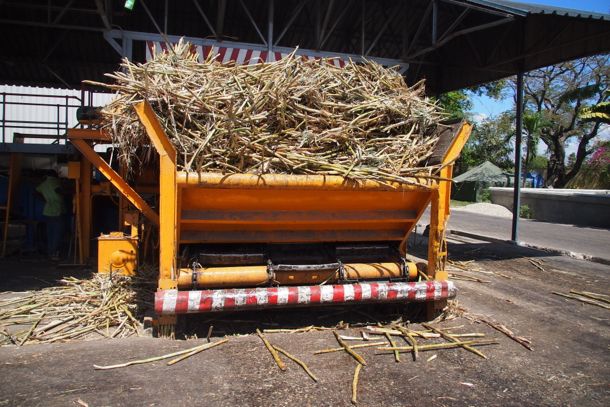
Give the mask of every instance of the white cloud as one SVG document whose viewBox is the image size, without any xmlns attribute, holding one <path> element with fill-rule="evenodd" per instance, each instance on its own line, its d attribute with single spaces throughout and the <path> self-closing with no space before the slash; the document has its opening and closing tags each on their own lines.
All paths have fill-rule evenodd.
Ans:
<svg viewBox="0 0 610 407">
<path fill-rule="evenodd" d="M 477 123 L 480 123 L 489 118 L 489 115 L 484 113 L 476 112 L 477 113 L 472 113 L 471 116 L 470 116 L 473 121 Z"/>
</svg>

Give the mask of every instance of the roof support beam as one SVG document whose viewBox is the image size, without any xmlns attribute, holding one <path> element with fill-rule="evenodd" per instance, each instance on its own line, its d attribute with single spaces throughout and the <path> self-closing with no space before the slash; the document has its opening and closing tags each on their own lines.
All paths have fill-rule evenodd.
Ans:
<svg viewBox="0 0 610 407">
<path fill-rule="evenodd" d="M 50 12 L 55 11 L 59 11 L 63 10 L 66 6 L 54 6 L 48 3 L 44 5 L 42 4 L 29 4 L 23 1 L 15 2 L 0 1 L 0 6 L 14 8 L 34 10 L 38 10 Z M 77 7 L 71 7 L 70 10 L 72 12 L 84 14 L 97 14 L 97 10 L 93 9 Z M 47 22 L 51 22 L 51 18 L 47 18 Z"/>
<path fill-rule="evenodd" d="M 75 30 L 80 31 L 103 32 L 107 30 L 101 27 L 97 27 L 83 26 L 62 24 L 48 23 L 36 21 L 21 21 L 6 19 L 0 19 L 0 23 L 5 24 L 24 26 L 45 28 L 62 29 Z"/>
<path fill-rule="evenodd" d="M 209 29 L 214 37 L 216 37 L 216 32 L 214 28 L 211 24 L 209 20 L 201 7 L 198 1 L 199 0 L 193 0 L 193 3 Z"/>
<path fill-rule="evenodd" d="M 266 45 L 267 43 L 268 52 L 272 52 L 273 46 L 274 15 L 274 0 L 268 0 L 268 15 L 267 38 Z"/>
<path fill-rule="evenodd" d="M 455 32 L 447 36 L 442 41 L 438 41 L 435 45 L 431 46 L 408 56 L 407 59 L 411 59 L 428 53 L 433 51 L 455 38 L 464 35 L 474 32 L 494 27 L 500 25 L 508 23 L 513 21 L 513 17 L 509 17 L 501 19 L 488 23 L 464 29 Z"/>
<path fill-rule="evenodd" d="M 123 50 L 122 46 L 118 43 L 117 43 L 116 39 L 111 37 L 109 31 L 107 31 L 102 34 L 104 38 L 117 53 L 123 57 Z"/>
<path fill-rule="evenodd" d="M 399 13 L 401 5 L 399 1 L 392 11 L 391 17 L 386 19 L 384 24 L 381 28 L 372 42 L 367 49 L 364 55 L 368 55 L 373 49 L 377 44 L 379 40 L 385 32 L 389 26 L 394 20 Z"/>
<path fill-rule="evenodd" d="M 217 2 L 218 4 L 215 29 L 216 35 L 216 40 L 221 40 L 222 38 L 224 27 L 224 22 L 226 11 L 226 0 L 218 0 Z"/>
<path fill-rule="evenodd" d="M 348 6 L 344 7 L 343 8 L 343 9 L 329 30 L 325 34 L 320 44 L 319 48 L 322 48 L 328 40 L 336 28 L 339 23 L 343 18 L 347 12 L 351 8 Z"/>
<path fill-rule="evenodd" d="M 128 60 L 132 60 L 133 41 L 132 40 L 127 38 L 123 38 L 122 43 L 122 49 L 121 53 L 123 57 L 123 58 L 127 58 Z"/>
<path fill-rule="evenodd" d="M 500 12 L 495 10 L 483 7 L 457 0 L 440 0 L 446 3 L 470 9 L 488 14 L 491 14 L 503 17 L 510 17 L 513 15 L 506 13 Z"/>
<path fill-rule="evenodd" d="M 110 30 L 112 28 L 108 18 L 106 9 L 102 3 L 103 0 L 95 0 L 97 9 L 97 13 L 99 14 L 102 21 L 106 29 Z"/>
<path fill-rule="evenodd" d="M 454 31 L 468 14 L 469 14 L 470 10 L 471 9 L 466 9 L 462 11 L 462 12 L 453 22 L 446 31 L 442 34 L 438 40 L 441 41 Z"/>
<path fill-rule="evenodd" d="M 74 2 L 74 0 L 70 0 L 64 7 L 56 17 L 53 21 L 54 24 L 58 23 L 72 5 Z"/>
<path fill-rule="evenodd" d="M 55 51 L 61 43 L 67 34 L 69 30 L 63 30 L 55 39 L 55 40 L 52 45 L 47 47 L 47 52 L 43 58 L 42 57 L 42 62 L 45 63 Z"/>
<path fill-rule="evenodd" d="M 47 71 L 63 84 L 66 88 L 70 88 L 70 86 L 67 81 L 62 78 L 57 72 L 50 67 L 47 63 L 43 63 L 43 65 Z"/>
<path fill-rule="evenodd" d="M 317 48 L 321 48 L 321 43 L 324 37 L 326 30 L 334 5 L 334 0 L 330 0 L 325 15 L 320 31 L 320 33 L 318 41 Z"/>
<path fill-rule="evenodd" d="M 416 42 L 417 42 L 426 23 L 427 19 L 431 12 L 432 7 L 432 3 L 429 3 L 422 17 L 419 25 L 418 28 L 415 33 L 408 48 L 407 49 L 406 55 L 409 55 L 410 52 L 413 48 Z"/>
<path fill-rule="evenodd" d="M 267 41 L 266 39 L 260 30 L 256 22 L 252 16 L 249 10 L 242 0 L 239 0 L 240 4 L 242 7 L 253 27 L 259 36 L 259 37 L 264 44 L 267 45 Z"/>
<path fill-rule="evenodd" d="M 161 34 L 162 33 L 164 33 L 161 29 L 145 2 L 144 0 L 140 0 L 141 5 L 142 3 L 143 8 L 157 31 L 158 32 Z"/>
<path fill-rule="evenodd" d="M 486 60 L 485 64 L 486 64 L 490 63 L 488 62 L 494 60 L 496 55 L 500 48 L 504 46 L 503 44 L 508 34 L 511 30 L 511 26 L 506 26 L 499 37 L 497 39 L 495 46 L 489 54 L 488 52 L 486 56 Z"/>
<path fill-rule="evenodd" d="M 297 4 L 297 5 L 293 11 L 290 19 L 289 19 L 281 33 L 279 34 L 275 40 L 274 45 L 275 46 L 277 46 L 280 41 L 292 25 L 296 19 L 300 14 L 304 7 L 308 2 L 310 0 L 306 0 Z"/>
<path fill-rule="evenodd" d="M 168 30 L 168 23 L 169 5 L 168 0 L 165 0 L 164 9 L 164 31 L 163 31 L 167 36 Z"/>
</svg>

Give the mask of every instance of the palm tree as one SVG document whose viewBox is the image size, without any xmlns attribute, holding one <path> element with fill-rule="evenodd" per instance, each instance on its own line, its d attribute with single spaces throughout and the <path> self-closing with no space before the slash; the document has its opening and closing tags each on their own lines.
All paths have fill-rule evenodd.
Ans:
<svg viewBox="0 0 610 407">
<path fill-rule="evenodd" d="M 610 124 L 610 101 L 604 101 L 592 106 L 582 109 L 580 116 L 580 120 L 588 122 L 598 121 L 605 124 Z M 610 95 L 608 91 L 604 92 L 608 95 Z"/>
</svg>

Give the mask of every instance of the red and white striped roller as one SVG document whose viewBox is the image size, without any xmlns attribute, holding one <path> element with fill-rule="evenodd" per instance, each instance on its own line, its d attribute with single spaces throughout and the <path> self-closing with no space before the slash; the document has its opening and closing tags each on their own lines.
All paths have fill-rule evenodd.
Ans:
<svg viewBox="0 0 610 407">
<path fill-rule="evenodd" d="M 216 60 L 223 63 L 233 62 L 238 65 L 250 65 L 263 62 L 276 62 L 290 54 L 286 53 L 274 52 L 243 48 L 201 45 L 192 45 L 193 51 L 197 53 L 199 62 L 204 62 L 210 55 L 214 55 Z M 146 61 L 152 60 L 153 55 L 158 53 L 167 51 L 167 44 L 164 42 L 146 41 Z M 339 58 L 325 58 L 329 64 L 339 67 L 345 66 L 346 60 Z M 305 60 L 319 60 L 323 57 L 300 55 Z"/>
<path fill-rule="evenodd" d="M 220 289 L 187 291 L 169 290 L 158 290 L 155 296 L 155 312 L 160 315 L 166 315 L 228 311 L 322 304 L 359 303 L 404 302 L 420 302 L 447 299 L 455 297 L 457 290 L 452 281 L 427 281 L 423 282 L 380 282 L 330 285 L 269 287 L 244 289 Z"/>
</svg>

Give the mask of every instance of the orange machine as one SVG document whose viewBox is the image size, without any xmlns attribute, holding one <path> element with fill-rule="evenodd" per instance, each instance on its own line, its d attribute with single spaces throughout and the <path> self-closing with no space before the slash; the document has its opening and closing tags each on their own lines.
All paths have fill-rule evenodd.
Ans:
<svg viewBox="0 0 610 407">
<path fill-rule="evenodd" d="M 116 172 L 97 155 L 89 143 L 92 139 L 108 137 L 100 131 L 80 130 L 68 134 L 75 147 L 110 180 L 120 193 L 154 225 L 159 226 L 159 281 L 155 304 L 160 324 L 172 327 L 178 314 L 185 313 L 336 303 L 428 301 L 435 308 L 457 292 L 445 270 L 446 255 L 445 228 L 449 213 L 452 168 L 471 131 L 470 123 L 458 123 L 442 129 L 439 142 L 428 164 L 441 164 L 439 172 L 431 177 L 414 178 L 408 183 L 382 183 L 370 180 L 360 181 L 337 176 L 310 175 L 189 173 L 177 170 L 176 153 L 149 104 L 143 101 L 134 107 L 159 157 L 159 209 L 158 213 Z M 431 208 L 428 260 L 424 279 L 419 282 L 417 266 L 406 259 L 406 244 L 410 233 L 429 204 Z"/>
</svg>

